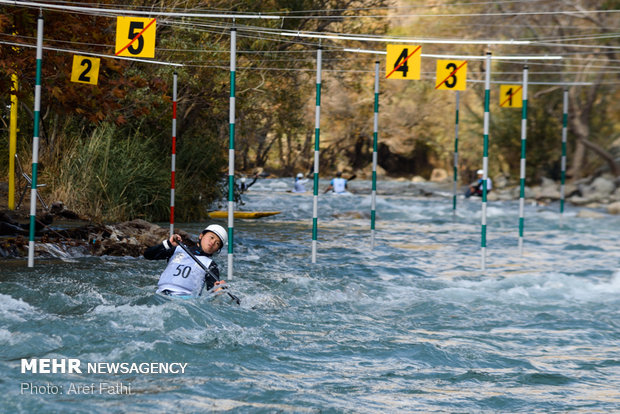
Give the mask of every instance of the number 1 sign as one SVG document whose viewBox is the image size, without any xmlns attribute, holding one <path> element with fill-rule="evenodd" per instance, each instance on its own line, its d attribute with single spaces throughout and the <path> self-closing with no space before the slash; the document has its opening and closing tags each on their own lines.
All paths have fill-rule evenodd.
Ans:
<svg viewBox="0 0 620 414">
<path fill-rule="evenodd" d="M 117 20 L 116 43 L 115 56 L 123 56 L 149 58 L 155 58 L 156 20 L 151 18 L 129 17 L 118 16 Z"/>
<path fill-rule="evenodd" d="M 499 98 L 500 107 L 505 108 L 522 108 L 522 85 L 500 85 L 500 100 Z"/>
</svg>

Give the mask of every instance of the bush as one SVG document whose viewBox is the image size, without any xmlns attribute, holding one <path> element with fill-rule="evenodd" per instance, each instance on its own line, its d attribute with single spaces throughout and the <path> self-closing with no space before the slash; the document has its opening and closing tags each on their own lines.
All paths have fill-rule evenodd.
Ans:
<svg viewBox="0 0 620 414">
<path fill-rule="evenodd" d="M 77 134 L 65 138 L 61 156 L 51 162 L 46 170 L 48 177 L 52 182 L 52 198 L 64 201 L 68 207 L 81 214 L 97 220 L 114 221 L 138 218 L 149 220 L 162 220 L 169 216 L 169 194 L 170 182 L 169 163 L 167 169 L 151 137 L 145 137 L 137 130 L 130 134 L 124 132 L 113 124 L 105 123 L 94 129 L 90 136 L 85 138 Z"/>
</svg>

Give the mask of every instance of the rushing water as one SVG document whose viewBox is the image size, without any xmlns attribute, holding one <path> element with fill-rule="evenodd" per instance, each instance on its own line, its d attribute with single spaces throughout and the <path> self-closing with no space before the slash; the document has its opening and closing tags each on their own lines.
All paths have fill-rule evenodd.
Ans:
<svg viewBox="0 0 620 414">
<path fill-rule="evenodd" d="M 312 196 L 286 193 L 291 180 L 260 180 L 244 196 L 245 210 L 281 210 L 282 214 L 258 220 L 235 220 L 234 278 L 228 283 L 242 301 L 239 307 L 222 299 L 168 300 L 153 294 L 164 262 L 112 257 L 95 258 L 64 254 L 56 259 L 36 259 L 34 270 L 25 268 L 25 261 L 3 261 L 0 281 L 0 408 L 5 412 L 240 412 L 620 412 L 620 217 L 581 218 L 570 205 L 561 220 L 557 203 L 541 207 L 526 205 L 524 255 L 518 252 L 518 202 L 490 202 L 487 213 L 487 270 L 481 273 L 481 201 L 460 199 L 455 217 L 449 192 L 428 197 L 414 195 L 411 184 L 380 181 L 377 208 L 377 246 L 370 250 L 370 182 L 355 180 L 350 184 L 359 194 L 319 197 L 318 261 L 311 265 Z M 23 358 L 79 359 L 82 373 L 21 373 Z M 89 364 L 143 367 L 145 363 L 186 364 L 183 372 L 170 373 L 142 372 L 111 373 L 86 371 Z M 197 234 L 206 223 L 176 226 Z M 227 258 L 224 253 L 216 259 L 226 275 Z"/>
</svg>

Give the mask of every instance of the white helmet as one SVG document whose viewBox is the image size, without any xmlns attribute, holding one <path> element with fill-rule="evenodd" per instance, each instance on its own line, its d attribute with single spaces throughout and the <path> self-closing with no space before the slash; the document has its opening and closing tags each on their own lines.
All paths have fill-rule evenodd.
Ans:
<svg viewBox="0 0 620 414">
<path fill-rule="evenodd" d="M 303 178 L 303 173 L 298 173 L 297 176 L 298 180 L 299 179 Z"/>
<path fill-rule="evenodd" d="M 218 236 L 222 243 L 222 248 L 227 245 L 228 237 L 227 232 L 222 226 L 215 224 L 213 224 L 206 227 L 204 231 L 207 232 L 207 231 L 212 232 Z"/>
<path fill-rule="evenodd" d="M 477 174 L 483 175 L 482 174 L 485 172 L 481 169 L 478 169 L 480 170 L 477 170 Z"/>
</svg>

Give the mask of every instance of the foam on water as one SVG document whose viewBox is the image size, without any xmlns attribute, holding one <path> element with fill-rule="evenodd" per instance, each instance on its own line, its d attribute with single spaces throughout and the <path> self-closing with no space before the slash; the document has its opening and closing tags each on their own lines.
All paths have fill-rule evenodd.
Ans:
<svg viewBox="0 0 620 414">
<path fill-rule="evenodd" d="M 377 206 L 377 247 L 370 251 L 368 181 L 354 180 L 351 187 L 365 193 L 338 197 L 320 196 L 317 264 L 311 264 L 312 196 L 286 193 L 293 180 L 259 180 L 243 197 L 246 210 L 282 210 L 281 214 L 257 220 L 235 220 L 235 277 L 228 281 L 230 291 L 242 299 L 241 307 L 230 303 L 226 295 L 181 301 L 153 294 L 164 263 L 141 259 L 69 257 L 59 252 L 59 260 L 37 260 L 34 271 L 11 263 L 0 277 L 0 367 L 4 380 L 0 385 L 5 398 L 1 407 L 6 412 L 198 412 L 224 410 L 247 412 L 557 412 L 610 412 L 620 406 L 620 322 L 619 218 L 581 219 L 571 207 L 560 221 L 553 204 L 544 208 L 527 205 L 524 256 L 517 253 L 517 202 L 490 202 L 488 207 L 487 272 L 480 271 L 480 200 L 461 200 L 454 215 L 450 196 L 420 196 L 411 183 L 379 182 L 380 189 L 391 195 L 379 196 Z M 36 375 L 19 373 L 20 358 L 78 358 L 86 362 L 187 362 L 187 373 L 174 375 Z M 18 386 L 23 381 L 61 384 L 122 381 L 132 384 L 133 395 L 72 396 L 20 395 Z M 205 223 L 177 226 L 197 234 Z M 215 257 L 226 276 L 226 254 Z"/>
</svg>

